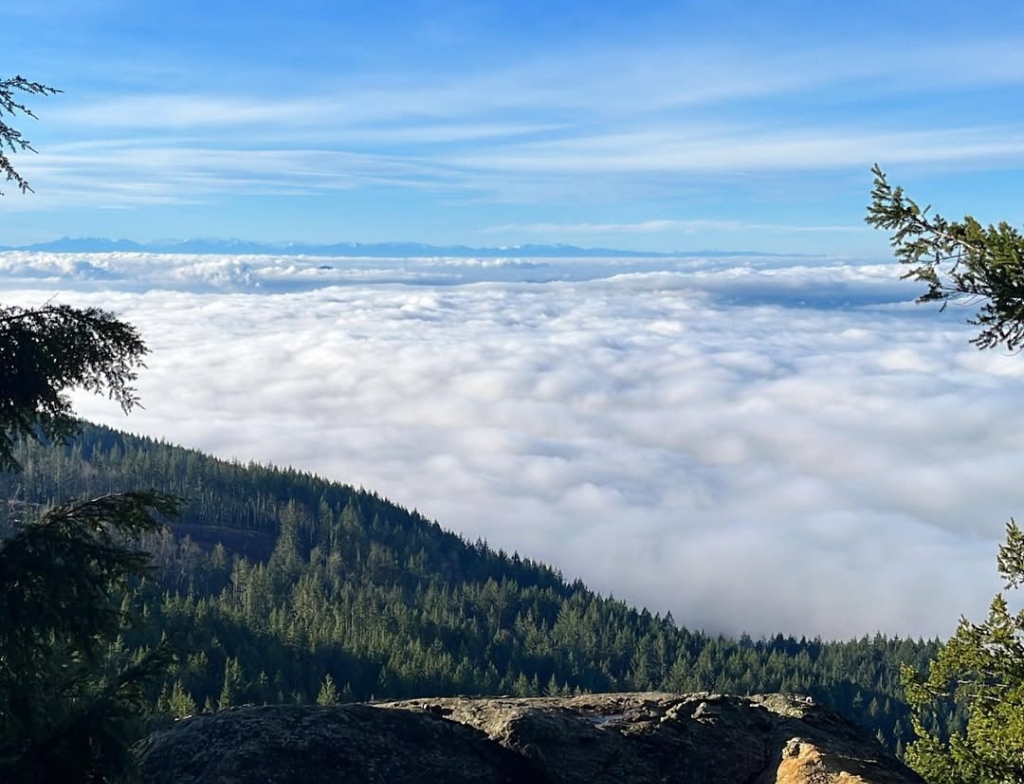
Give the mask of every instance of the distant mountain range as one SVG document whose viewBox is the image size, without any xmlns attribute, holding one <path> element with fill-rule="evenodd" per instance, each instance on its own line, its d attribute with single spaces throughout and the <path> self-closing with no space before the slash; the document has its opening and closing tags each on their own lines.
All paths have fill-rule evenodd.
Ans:
<svg viewBox="0 0 1024 784">
<path fill-rule="evenodd" d="M 312 244 L 300 242 L 264 243 L 233 239 L 193 239 L 138 243 L 130 240 L 95 238 L 64 238 L 53 241 L 13 247 L 0 246 L 0 251 L 24 251 L 70 253 L 96 253 L 119 252 L 187 254 L 268 255 L 303 255 L 333 257 L 417 258 L 445 257 L 468 258 L 483 256 L 494 258 L 517 258 L 525 256 L 536 258 L 580 258 L 613 257 L 621 258 L 765 256 L 778 255 L 753 251 L 706 251 L 651 252 L 605 248 L 586 248 L 561 244 L 550 245 L 530 244 L 496 247 L 472 247 L 464 245 L 439 246 L 410 242 Z"/>
</svg>

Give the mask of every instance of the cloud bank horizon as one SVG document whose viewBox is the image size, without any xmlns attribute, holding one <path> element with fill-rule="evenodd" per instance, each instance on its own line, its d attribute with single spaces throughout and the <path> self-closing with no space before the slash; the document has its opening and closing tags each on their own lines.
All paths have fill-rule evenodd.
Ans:
<svg viewBox="0 0 1024 784">
<path fill-rule="evenodd" d="M 959 308 L 941 314 L 912 302 L 915 293 L 894 264 L 826 258 L 432 259 L 333 259 L 285 257 L 7 252 L 0 255 L 6 303 L 32 306 L 50 300 L 111 308 L 139 327 L 153 351 L 138 387 L 146 408 L 127 419 L 105 401 L 78 395 L 79 411 L 91 420 L 237 459 L 288 465 L 376 491 L 465 535 L 548 563 L 606 593 L 674 616 L 680 624 L 713 632 L 848 637 L 877 632 L 914 636 L 947 636 L 961 613 L 978 618 L 999 586 L 993 563 L 1004 521 L 1023 507 L 1020 397 L 1024 360 L 973 348 Z"/>
</svg>

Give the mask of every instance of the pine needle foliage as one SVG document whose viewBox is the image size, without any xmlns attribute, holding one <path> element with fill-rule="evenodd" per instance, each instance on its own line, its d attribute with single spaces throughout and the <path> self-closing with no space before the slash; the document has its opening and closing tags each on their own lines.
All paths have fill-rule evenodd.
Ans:
<svg viewBox="0 0 1024 784">
<path fill-rule="evenodd" d="M 76 388 L 107 395 L 127 413 L 139 403 L 133 383 L 148 351 L 137 330 L 108 311 L 97 308 L 79 308 L 49 303 L 36 308 L 0 306 L 0 470 L 18 469 L 18 465 L 13 456 L 14 440 L 21 435 L 41 439 L 62 440 L 77 433 L 79 427 L 67 391 Z"/>
<path fill-rule="evenodd" d="M 906 760 L 932 784 L 1024 784 L 1024 611 L 1012 612 L 1003 592 L 993 598 L 987 620 L 976 624 L 961 616 L 957 630 L 924 671 L 904 664 L 902 678 L 917 739 L 906 748 Z M 878 165 L 873 168 L 874 186 L 866 220 L 871 225 L 891 232 L 890 241 L 899 262 L 910 267 L 903 277 L 924 283 L 927 287 L 918 302 L 958 303 L 978 310 L 967 322 L 981 329 L 972 341 L 979 349 L 1004 348 L 1018 352 L 1024 344 L 1024 236 L 1007 222 L 985 226 L 969 215 L 958 221 L 949 221 L 906 196 L 901 187 L 891 187 Z M 1024 533 L 1012 518 L 1006 525 L 1006 540 L 1000 547 L 996 565 L 1007 590 L 1024 586 Z M 964 719 L 951 725 L 938 717 L 954 715 Z"/>
<path fill-rule="evenodd" d="M 931 214 L 930 206 L 922 208 L 899 187 L 891 187 L 877 163 L 873 168 L 874 182 L 866 223 L 891 232 L 890 242 L 898 261 L 910 268 L 902 277 L 924 283 L 928 289 L 919 297 L 918 302 L 939 302 L 943 310 L 950 302 L 978 309 L 967 323 L 981 328 L 973 343 L 984 350 L 1002 345 L 1014 352 L 1024 344 L 1024 238 L 1018 230 L 1006 222 L 985 226 L 969 215 L 958 221 L 950 221 L 937 214 Z"/>
<path fill-rule="evenodd" d="M 27 79 L 21 76 L 16 77 L 0 79 L 0 172 L 8 182 L 13 181 L 16 187 L 23 193 L 33 191 L 28 182 L 14 167 L 7 155 L 19 152 L 36 152 L 31 144 L 20 131 L 9 125 L 7 119 L 21 115 L 35 120 L 36 116 L 21 100 L 22 95 L 52 96 L 61 91 Z"/>
</svg>

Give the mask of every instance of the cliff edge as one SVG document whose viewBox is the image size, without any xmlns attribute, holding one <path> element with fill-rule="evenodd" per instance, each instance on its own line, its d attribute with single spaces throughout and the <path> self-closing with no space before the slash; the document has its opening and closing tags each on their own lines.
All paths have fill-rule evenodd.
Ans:
<svg viewBox="0 0 1024 784">
<path fill-rule="evenodd" d="M 386 782 L 390 784 L 499 784 L 922 784 L 921 779 L 858 727 L 802 697 L 776 694 L 741 697 L 707 694 L 628 693 L 554 698 L 438 698 L 325 707 L 270 706 L 238 708 L 216 714 L 192 717 L 150 736 L 138 746 L 138 781 L 144 784 L 207 784 L 258 781 L 276 784 L 335 784 L 341 782 Z"/>
</svg>

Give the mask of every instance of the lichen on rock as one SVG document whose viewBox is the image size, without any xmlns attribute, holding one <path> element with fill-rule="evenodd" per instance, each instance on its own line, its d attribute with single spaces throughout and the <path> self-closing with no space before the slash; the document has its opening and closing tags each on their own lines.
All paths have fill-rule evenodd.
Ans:
<svg viewBox="0 0 1024 784">
<path fill-rule="evenodd" d="M 313 708 L 289 706 L 250 707 L 189 719 L 150 737 L 137 749 L 141 784 L 213 784 L 258 780 L 270 784 L 323 784 L 341 782 L 387 782 L 391 784 L 475 783 L 542 784 L 822 784 L 921 784 L 922 780 L 880 746 L 874 738 L 823 707 L 793 695 L 730 696 L 710 694 L 627 693 L 551 698 L 439 698 Z"/>
</svg>

